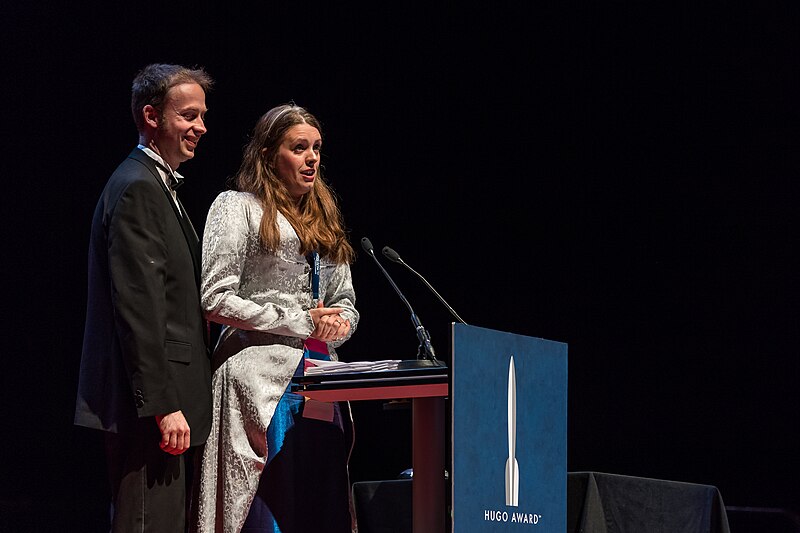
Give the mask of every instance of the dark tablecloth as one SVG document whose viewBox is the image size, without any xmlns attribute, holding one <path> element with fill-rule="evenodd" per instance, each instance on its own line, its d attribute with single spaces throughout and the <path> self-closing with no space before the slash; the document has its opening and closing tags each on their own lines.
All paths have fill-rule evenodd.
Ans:
<svg viewBox="0 0 800 533">
<path fill-rule="evenodd" d="M 575 533 L 729 533 L 728 521 L 721 496 L 717 488 L 713 486 L 593 472 L 568 473 L 567 496 L 567 532 Z"/>
<path fill-rule="evenodd" d="M 567 533 L 730 533 L 728 522 L 721 496 L 717 488 L 713 486 L 593 472 L 574 472 L 567 475 Z M 355 483 L 353 487 L 354 502 L 360 531 L 364 533 L 399 533 L 411 531 L 411 480 L 384 481 Z"/>
</svg>

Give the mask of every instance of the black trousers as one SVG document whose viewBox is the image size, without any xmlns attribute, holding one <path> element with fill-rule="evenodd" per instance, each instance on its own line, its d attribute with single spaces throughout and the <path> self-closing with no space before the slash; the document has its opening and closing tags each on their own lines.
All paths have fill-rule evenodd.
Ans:
<svg viewBox="0 0 800 533">
<path fill-rule="evenodd" d="M 134 429 L 120 433 L 106 433 L 106 455 L 112 495 L 112 533 L 184 533 L 187 502 L 187 461 L 191 466 L 191 460 L 186 457 L 192 450 L 176 456 L 165 453 L 159 447 L 161 436 L 154 418 L 139 419 Z"/>
</svg>

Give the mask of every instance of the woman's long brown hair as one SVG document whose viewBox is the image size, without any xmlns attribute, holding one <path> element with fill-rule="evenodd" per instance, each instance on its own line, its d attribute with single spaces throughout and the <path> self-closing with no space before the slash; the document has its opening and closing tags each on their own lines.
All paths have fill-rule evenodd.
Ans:
<svg viewBox="0 0 800 533">
<path fill-rule="evenodd" d="M 280 236 L 276 212 L 281 212 L 294 228 L 301 242 L 300 254 L 306 254 L 316 249 L 321 256 L 339 264 L 352 262 L 355 254 L 345 234 L 343 220 L 333 192 L 326 184 L 320 168 L 312 190 L 304 195 L 298 204 L 290 195 L 286 187 L 276 173 L 275 168 L 279 145 L 283 142 L 284 136 L 292 126 L 305 123 L 315 128 L 323 135 L 318 120 L 304 108 L 291 104 L 286 104 L 271 109 L 258 120 L 251 139 L 244 150 L 243 160 L 239 170 L 233 179 L 234 188 L 239 191 L 251 193 L 261 201 L 263 210 L 259 233 L 262 244 L 273 253 L 278 248 Z"/>
</svg>

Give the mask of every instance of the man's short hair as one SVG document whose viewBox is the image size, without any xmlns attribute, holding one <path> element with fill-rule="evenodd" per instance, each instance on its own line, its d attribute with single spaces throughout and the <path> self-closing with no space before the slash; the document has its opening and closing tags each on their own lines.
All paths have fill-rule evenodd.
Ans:
<svg viewBox="0 0 800 533">
<path fill-rule="evenodd" d="M 184 83 L 196 83 L 207 93 L 213 85 L 213 79 L 201 68 L 190 69 L 179 65 L 163 64 L 150 64 L 142 69 L 133 80 L 131 106 L 133 117 L 139 132 L 144 132 L 144 118 L 142 112 L 143 107 L 149 104 L 161 113 L 168 90 L 175 86 Z"/>
</svg>

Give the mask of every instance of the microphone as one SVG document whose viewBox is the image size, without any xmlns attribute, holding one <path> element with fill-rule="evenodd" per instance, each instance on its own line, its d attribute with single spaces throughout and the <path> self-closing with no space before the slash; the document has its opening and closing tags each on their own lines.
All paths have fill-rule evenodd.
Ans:
<svg viewBox="0 0 800 533">
<path fill-rule="evenodd" d="M 430 338 L 429 334 L 422 325 L 419 319 L 413 310 L 408 300 L 376 257 L 372 243 L 366 236 L 361 239 L 362 248 L 374 261 L 400 298 L 406 306 L 411 314 L 411 320 L 415 328 L 418 339 L 420 343 L 418 351 L 417 360 L 406 360 L 399 363 L 398 368 L 404 369 L 437 366 L 445 366 L 436 357 Z M 424 352 L 426 359 L 419 359 L 420 352 Z"/>
<path fill-rule="evenodd" d="M 384 247 L 382 250 L 384 256 L 390 260 L 403 266 L 418 277 L 434 294 L 445 307 L 446 307 L 453 317 L 461 323 L 467 326 L 467 324 L 433 287 L 425 278 L 406 263 L 399 255 L 396 251 L 389 247 Z"/>
</svg>

